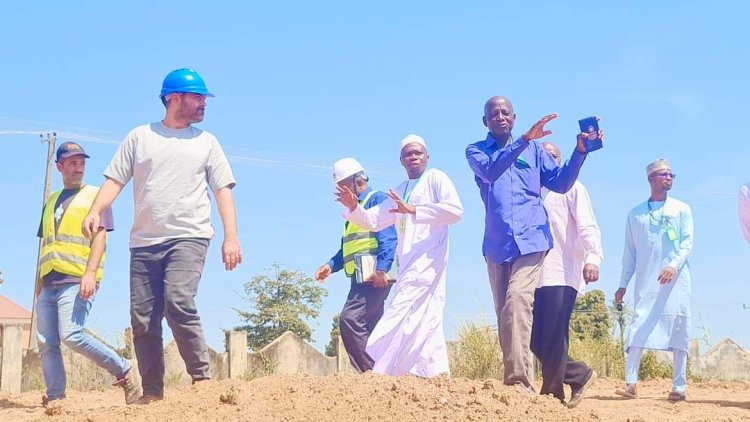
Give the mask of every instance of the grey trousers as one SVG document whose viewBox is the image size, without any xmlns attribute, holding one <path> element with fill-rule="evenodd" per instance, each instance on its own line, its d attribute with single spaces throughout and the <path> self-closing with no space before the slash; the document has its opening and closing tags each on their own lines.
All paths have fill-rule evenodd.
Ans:
<svg viewBox="0 0 750 422">
<path fill-rule="evenodd" d="M 166 318 L 188 372 L 194 380 L 211 378 L 207 346 L 194 300 L 204 266 L 209 239 L 188 238 L 172 240 L 156 245 L 131 249 L 130 277 L 131 323 L 133 329 L 134 343 L 144 395 L 163 396 L 165 367 L 162 331 L 162 319 Z"/>
<path fill-rule="evenodd" d="M 530 349 L 532 322 L 533 317 L 532 312 L 534 300 L 534 293 L 540 278 L 542 264 L 547 252 L 538 252 L 521 256 L 513 261 L 499 264 L 486 257 L 489 279 L 492 291 L 497 319 L 499 339 L 503 355 L 504 371 L 504 384 L 508 385 L 521 384 L 527 387 L 532 387 L 532 357 Z"/>
<path fill-rule="evenodd" d="M 373 359 L 366 353 L 366 346 L 368 339 L 374 328 L 384 313 L 384 303 L 392 286 L 377 288 L 370 284 L 358 284 L 352 279 L 351 288 L 340 316 L 340 330 L 342 341 L 352 364 L 360 372 L 372 370 L 374 363 Z"/>
</svg>

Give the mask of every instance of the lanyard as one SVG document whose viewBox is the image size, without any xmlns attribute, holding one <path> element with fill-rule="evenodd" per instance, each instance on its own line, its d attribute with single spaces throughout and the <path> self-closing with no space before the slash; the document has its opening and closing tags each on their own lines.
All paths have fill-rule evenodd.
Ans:
<svg viewBox="0 0 750 422">
<path fill-rule="evenodd" d="M 664 209 L 666 206 L 666 200 L 665 198 L 664 204 L 661 208 L 660 210 L 661 212 L 659 218 L 656 218 L 655 214 L 654 213 L 654 209 L 652 208 L 650 198 L 647 201 L 648 212 L 651 220 L 652 219 L 656 224 L 663 224 L 664 222 Z"/>
<path fill-rule="evenodd" d="M 425 173 L 427 173 L 428 169 L 425 169 L 425 170 L 416 181 L 411 191 L 408 191 L 409 184 L 410 180 L 407 180 L 407 183 L 405 187 L 403 197 L 404 203 L 409 203 L 409 200 L 411 195 L 418 185 Z"/>
</svg>

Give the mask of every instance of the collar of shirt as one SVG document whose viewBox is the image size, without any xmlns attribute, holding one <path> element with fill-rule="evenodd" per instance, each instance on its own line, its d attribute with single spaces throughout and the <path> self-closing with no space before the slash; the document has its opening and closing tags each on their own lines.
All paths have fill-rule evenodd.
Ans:
<svg viewBox="0 0 750 422">
<path fill-rule="evenodd" d="M 368 186 L 367 188 L 358 195 L 358 199 L 360 202 L 365 199 L 365 198 L 370 191 L 372 191 L 372 188 Z"/>
<path fill-rule="evenodd" d="M 509 137 L 507 142 L 503 145 L 501 145 L 501 142 L 494 137 L 491 132 L 488 132 L 485 142 L 486 147 L 493 150 L 499 149 L 504 147 L 513 143 L 514 141 L 512 134 Z"/>
</svg>

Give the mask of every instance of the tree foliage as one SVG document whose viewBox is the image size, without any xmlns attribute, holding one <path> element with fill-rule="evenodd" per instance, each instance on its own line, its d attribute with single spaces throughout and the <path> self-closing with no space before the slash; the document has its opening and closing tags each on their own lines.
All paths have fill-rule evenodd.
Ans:
<svg viewBox="0 0 750 422">
<path fill-rule="evenodd" d="M 236 328 L 238 330 L 246 330 L 248 334 L 248 346 L 257 351 L 287 331 L 292 331 L 305 341 L 312 341 L 312 329 L 307 322 L 319 316 L 323 298 L 327 295 L 327 291 L 317 283 L 314 279 L 299 271 L 294 271 L 282 268 L 280 263 L 274 263 L 269 270 L 269 274 L 257 275 L 244 284 L 244 290 L 251 309 L 247 311 L 234 309 L 247 324 Z"/>
<path fill-rule="evenodd" d="M 332 327 L 330 333 L 330 340 L 325 349 L 325 355 L 333 357 L 333 356 L 337 356 L 337 346 L 338 338 L 340 335 L 340 313 L 338 313 L 333 316 L 332 323 Z"/>
<path fill-rule="evenodd" d="M 573 314 L 570 321 L 570 335 L 579 339 L 591 338 L 596 339 L 609 338 L 612 325 L 608 309 L 604 292 L 600 290 L 593 290 L 588 292 L 582 297 L 578 298 L 576 302 Z"/>
</svg>

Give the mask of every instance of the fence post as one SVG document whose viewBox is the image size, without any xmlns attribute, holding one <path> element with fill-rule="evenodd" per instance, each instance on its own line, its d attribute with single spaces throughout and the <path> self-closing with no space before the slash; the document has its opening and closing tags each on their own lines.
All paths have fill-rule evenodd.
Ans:
<svg viewBox="0 0 750 422">
<path fill-rule="evenodd" d="M 23 332 L 22 325 L 18 324 L 3 324 L 1 328 L 2 330 L 2 355 L 0 365 L 0 392 L 19 394 L 21 389 L 23 345 L 22 342 Z"/>
<path fill-rule="evenodd" d="M 336 341 L 336 348 L 337 370 L 339 372 L 352 372 L 349 356 L 346 350 L 342 339 L 340 335 L 338 335 Z"/>
<path fill-rule="evenodd" d="M 228 356 L 228 377 L 231 379 L 240 379 L 247 373 L 248 369 L 247 336 L 247 331 L 226 331 L 226 345 Z"/>
</svg>

